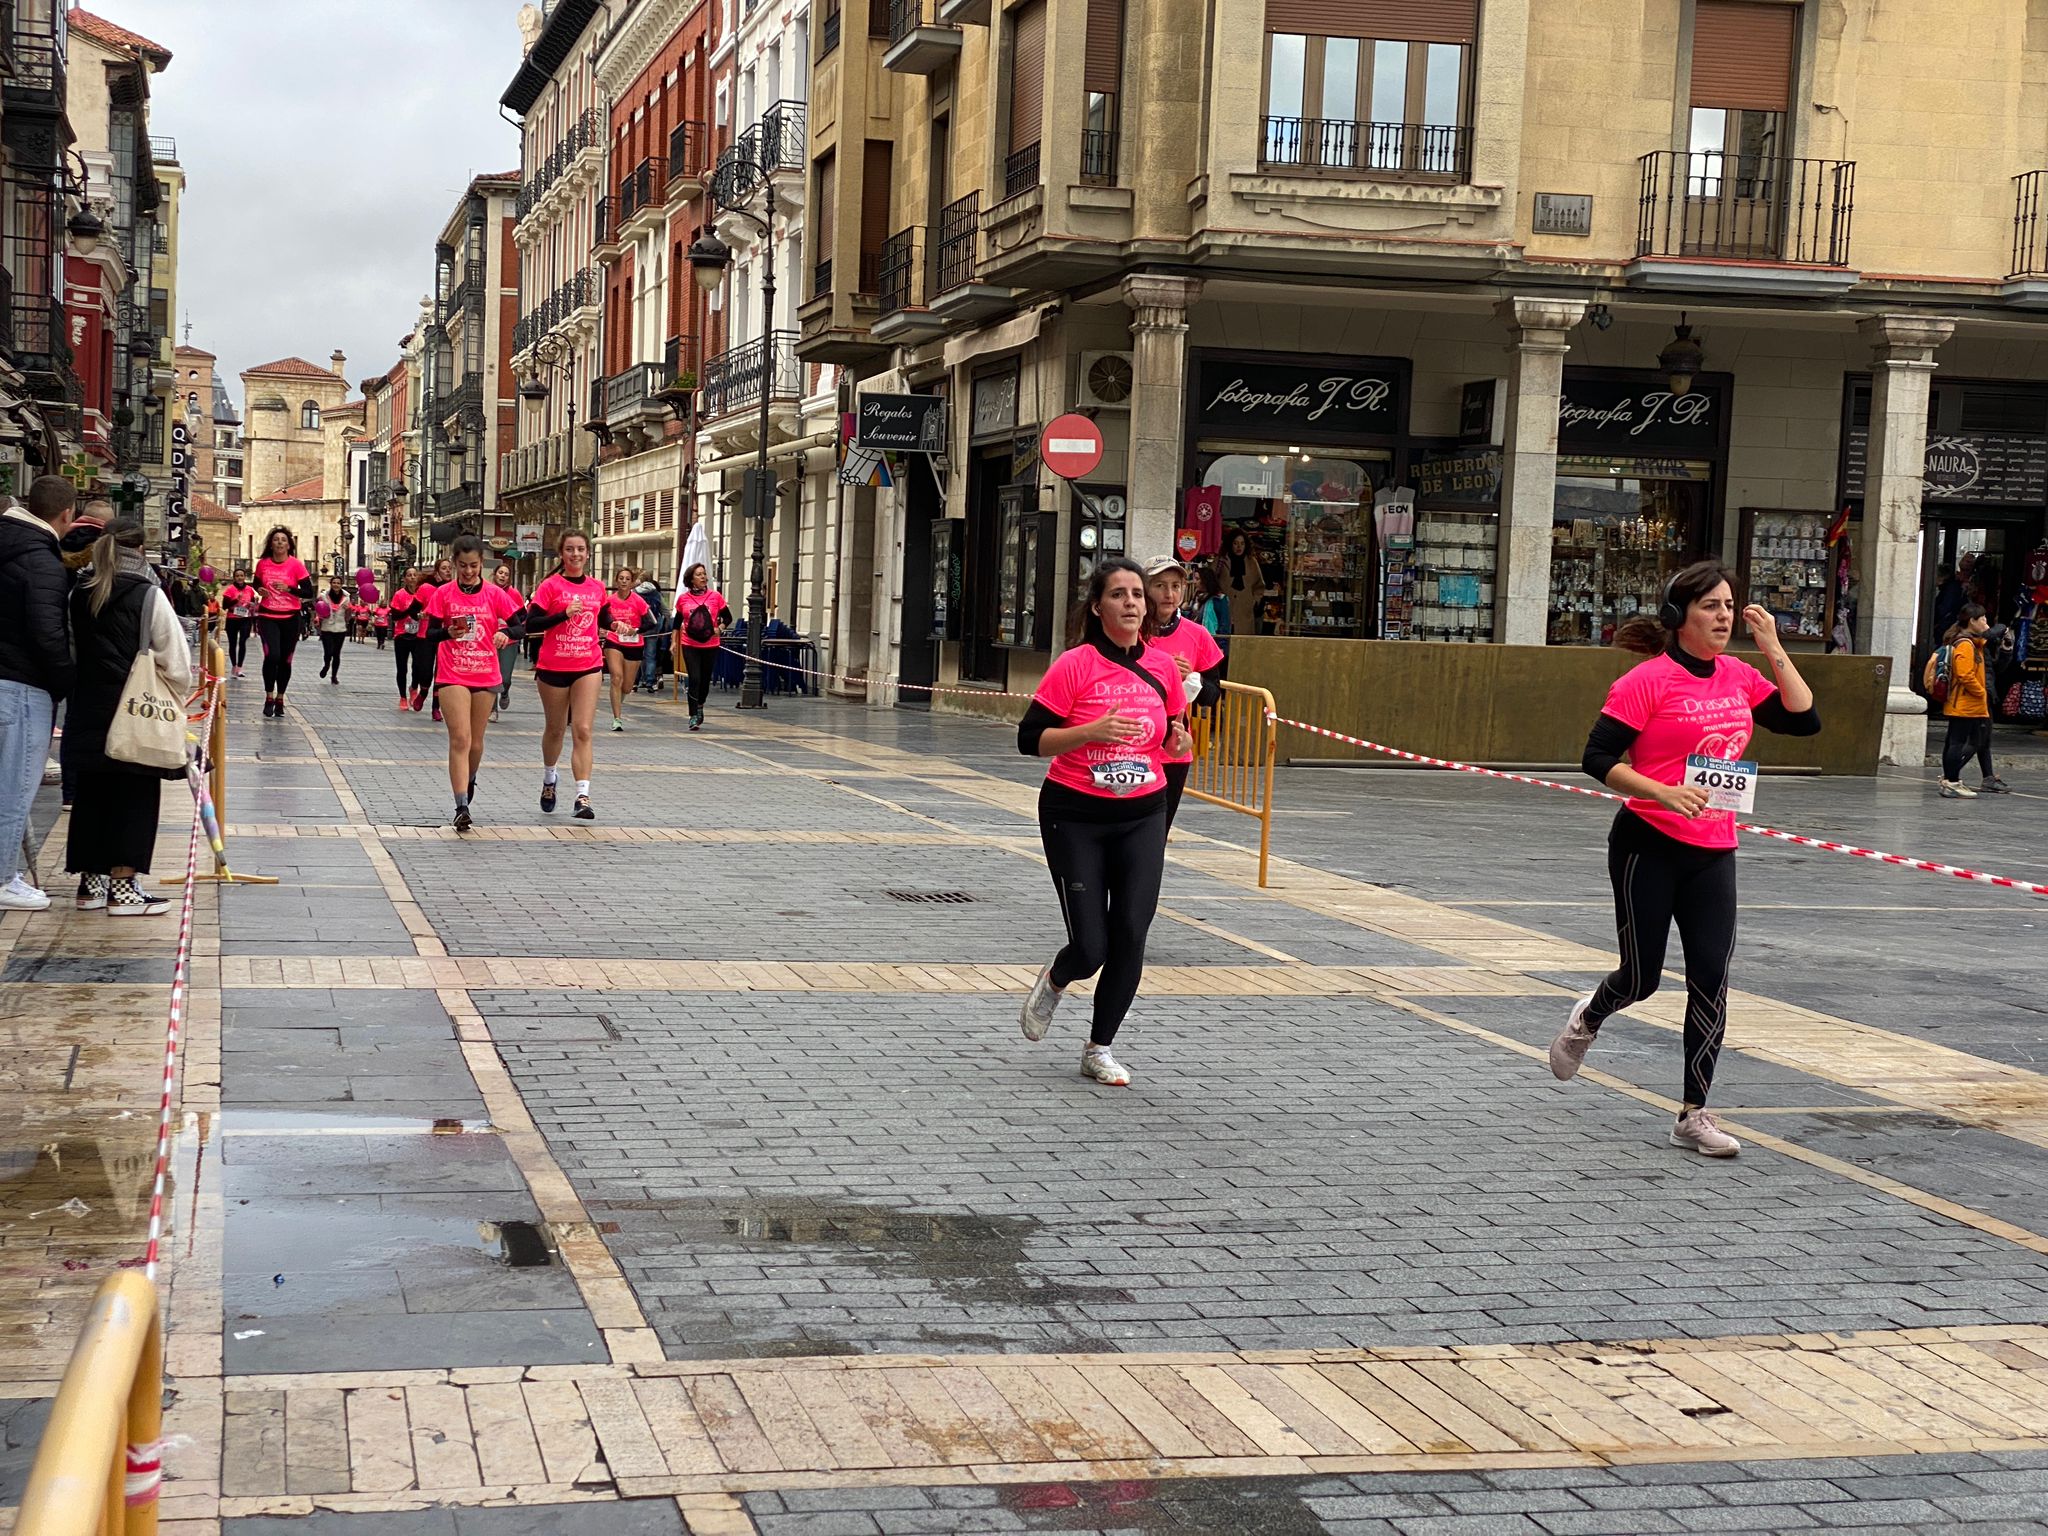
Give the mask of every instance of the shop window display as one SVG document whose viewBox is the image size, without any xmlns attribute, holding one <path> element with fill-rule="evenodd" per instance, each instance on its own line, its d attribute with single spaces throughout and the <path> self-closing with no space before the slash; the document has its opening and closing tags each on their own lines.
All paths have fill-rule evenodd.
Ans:
<svg viewBox="0 0 2048 1536">
<path fill-rule="evenodd" d="M 1371 634 L 1373 563 L 1371 516 L 1372 495 L 1391 478 L 1391 455 L 1364 453 L 1333 458 L 1299 449 L 1217 453 L 1205 469 L 1203 484 L 1220 489 L 1225 536 L 1243 530 L 1265 576 L 1266 590 L 1257 614 L 1259 633 L 1361 638 Z"/>
<path fill-rule="evenodd" d="M 1620 624 L 1639 612 L 1656 612 L 1670 577 L 1703 552 L 1710 505 L 1711 469 L 1706 463 L 1660 462 L 1656 478 L 1640 473 L 1640 465 L 1561 458 L 1555 490 L 1548 637 L 1551 644 L 1609 644 Z"/>
<path fill-rule="evenodd" d="M 1745 543 L 1748 553 L 1748 602 L 1766 607 L 1776 616 L 1780 634 L 1784 639 L 1824 640 L 1831 626 L 1831 548 L 1827 537 L 1834 518 L 1830 512 L 1759 510 L 1746 514 L 1750 527 Z"/>
</svg>

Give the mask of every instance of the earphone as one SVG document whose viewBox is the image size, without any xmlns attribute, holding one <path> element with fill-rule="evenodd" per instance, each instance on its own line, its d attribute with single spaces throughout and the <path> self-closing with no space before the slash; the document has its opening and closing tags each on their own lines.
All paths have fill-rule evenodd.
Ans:
<svg viewBox="0 0 2048 1536">
<path fill-rule="evenodd" d="M 1679 573 L 1675 573 L 1666 585 L 1658 613 L 1659 622 L 1666 630 L 1675 634 L 1683 625 L 1685 613 L 1675 599 L 1674 592 Z"/>
</svg>

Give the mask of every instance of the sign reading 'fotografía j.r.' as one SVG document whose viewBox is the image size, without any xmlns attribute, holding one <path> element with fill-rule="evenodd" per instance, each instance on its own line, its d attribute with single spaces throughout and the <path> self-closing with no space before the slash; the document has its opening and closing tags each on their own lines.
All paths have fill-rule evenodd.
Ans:
<svg viewBox="0 0 2048 1536">
<path fill-rule="evenodd" d="M 859 396 L 855 438 L 855 446 L 875 450 L 940 454 L 946 451 L 946 398 L 934 395 L 898 395 L 865 393 Z"/>
<path fill-rule="evenodd" d="M 1307 436 L 1394 434 L 1400 431 L 1398 375 L 1376 365 L 1376 360 L 1362 359 L 1353 367 L 1277 362 L 1251 362 L 1211 358 L 1203 360 L 1198 373 L 1198 426 L 1205 429 L 1298 431 Z"/>
<path fill-rule="evenodd" d="M 1680 395 L 1663 386 L 1616 380 L 1567 377 L 1559 403 L 1558 428 L 1560 443 L 1576 445 L 1580 451 L 1641 453 L 1648 449 L 1712 451 L 1720 438 L 1719 391 L 1702 386 Z"/>
</svg>

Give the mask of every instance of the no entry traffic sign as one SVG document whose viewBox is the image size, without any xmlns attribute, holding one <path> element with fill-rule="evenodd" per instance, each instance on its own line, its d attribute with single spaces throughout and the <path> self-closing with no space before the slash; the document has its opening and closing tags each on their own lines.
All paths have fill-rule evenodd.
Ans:
<svg viewBox="0 0 2048 1536">
<path fill-rule="evenodd" d="M 1071 480 L 1091 474 L 1099 465 L 1104 453 L 1104 438 L 1095 423 L 1077 413 L 1056 417 L 1044 430 L 1041 440 L 1041 454 L 1046 467 L 1061 478 Z"/>
</svg>

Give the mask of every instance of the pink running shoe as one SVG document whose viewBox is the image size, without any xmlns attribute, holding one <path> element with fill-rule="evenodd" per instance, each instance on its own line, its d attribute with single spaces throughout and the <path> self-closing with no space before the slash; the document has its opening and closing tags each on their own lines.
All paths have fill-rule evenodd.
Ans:
<svg viewBox="0 0 2048 1536">
<path fill-rule="evenodd" d="M 1723 1158 L 1737 1156 L 1741 1149 L 1740 1141 L 1720 1129 L 1710 1114 L 1703 1108 L 1687 1111 L 1678 1118 L 1670 1134 L 1670 1145 L 1710 1157 Z"/>
</svg>

